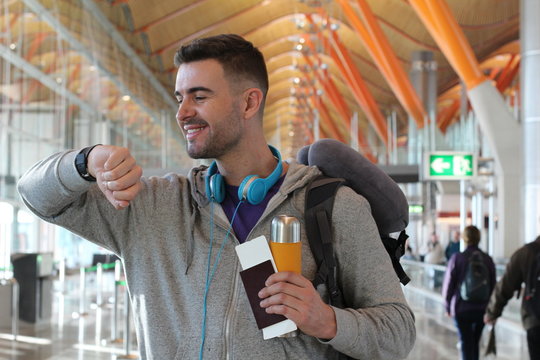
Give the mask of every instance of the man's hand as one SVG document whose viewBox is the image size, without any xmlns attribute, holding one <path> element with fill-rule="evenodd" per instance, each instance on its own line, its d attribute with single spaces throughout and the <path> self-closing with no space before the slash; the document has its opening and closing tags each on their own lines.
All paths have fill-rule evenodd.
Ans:
<svg viewBox="0 0 540 360">
<path fill-rule="evenodd" d="M 127 148 L 107 145 L 98 145 L 89 153 L 87 167 L 90 174 L 95 177 L 100 190 L 104 193 L 109 202 L 117 209 L 122 209 L 128 206 L 131 200 L 133 200 L 142 188 L 140 179 L 142 175 L 142 171 L 141 167 L 137 165 L 135 160 Z"/>
<path fill-rule="evenodd" d="M 261 307 L 265 308 L 267 313 L 281 314 L 294 322 L 305 334 L 324 339 L 331 339 L 335 337 L 337 329 L 335 314 L 331 306 L 323 302 L 318 292 L 316 291 L 311 282 L 302 276 L 291 272 L 279 272 L 270 276 L 266 282 L 266 287 L 259 292 L 259 297 L 264 300 L 260 302 Z"/>
</svg>

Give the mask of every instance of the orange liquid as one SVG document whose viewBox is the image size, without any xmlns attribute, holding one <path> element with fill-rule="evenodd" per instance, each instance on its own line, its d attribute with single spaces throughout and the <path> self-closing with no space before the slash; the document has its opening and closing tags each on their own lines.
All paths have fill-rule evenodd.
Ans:
<svg viewBox="0 0 540 360">
<path fill-rule="evenodd" d="M 270 242 L 270 248 L 277 268 L 279 272 L 294 272 L 301 275 L 301 242 L 293 243 L 282 243 Z"/>
</svg>

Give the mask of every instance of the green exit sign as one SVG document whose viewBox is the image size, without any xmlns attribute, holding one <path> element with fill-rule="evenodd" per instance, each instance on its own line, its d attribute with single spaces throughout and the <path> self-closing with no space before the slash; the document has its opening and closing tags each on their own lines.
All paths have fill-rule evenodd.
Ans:
<svg viewBox="0 0 540 360">
<path fill-rule="evenodd" d="M 425 179 L 440 180 L 460 180 L 473 178 L 476 174 L 476 159 L 474 155 L 470 153 L 456 152 L 432 152 L 426 154 L 425 167 Z"/>
</svg>

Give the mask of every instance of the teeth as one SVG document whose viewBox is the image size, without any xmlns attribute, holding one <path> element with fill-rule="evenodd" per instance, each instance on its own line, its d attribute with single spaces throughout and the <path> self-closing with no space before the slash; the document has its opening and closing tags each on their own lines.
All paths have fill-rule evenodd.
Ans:
<svg viewBox="0 0 540 360">
<path fill-rule="evenodd" d="M 194 129 L 189 129 L 188 128 L 187 133 L 190 134 L 201 131 L 203 129 L 201 128 L 198 128 Z"/>
</svg>

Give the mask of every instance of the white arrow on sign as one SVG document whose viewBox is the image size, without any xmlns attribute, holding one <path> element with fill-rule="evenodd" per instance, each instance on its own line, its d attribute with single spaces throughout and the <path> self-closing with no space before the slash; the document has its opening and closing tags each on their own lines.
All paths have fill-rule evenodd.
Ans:
<svg viewBox="0 0 540 360">
<path fill-rule="evenodd" d="M 449 169 L 451 166 L 452 165 L 448 162 L 446 162 L 441 158 L 437 158 L 432 162 L 431 167 L 435 172 L 439 173 L 443 173 L 445 169 Z"/>
</svg>

